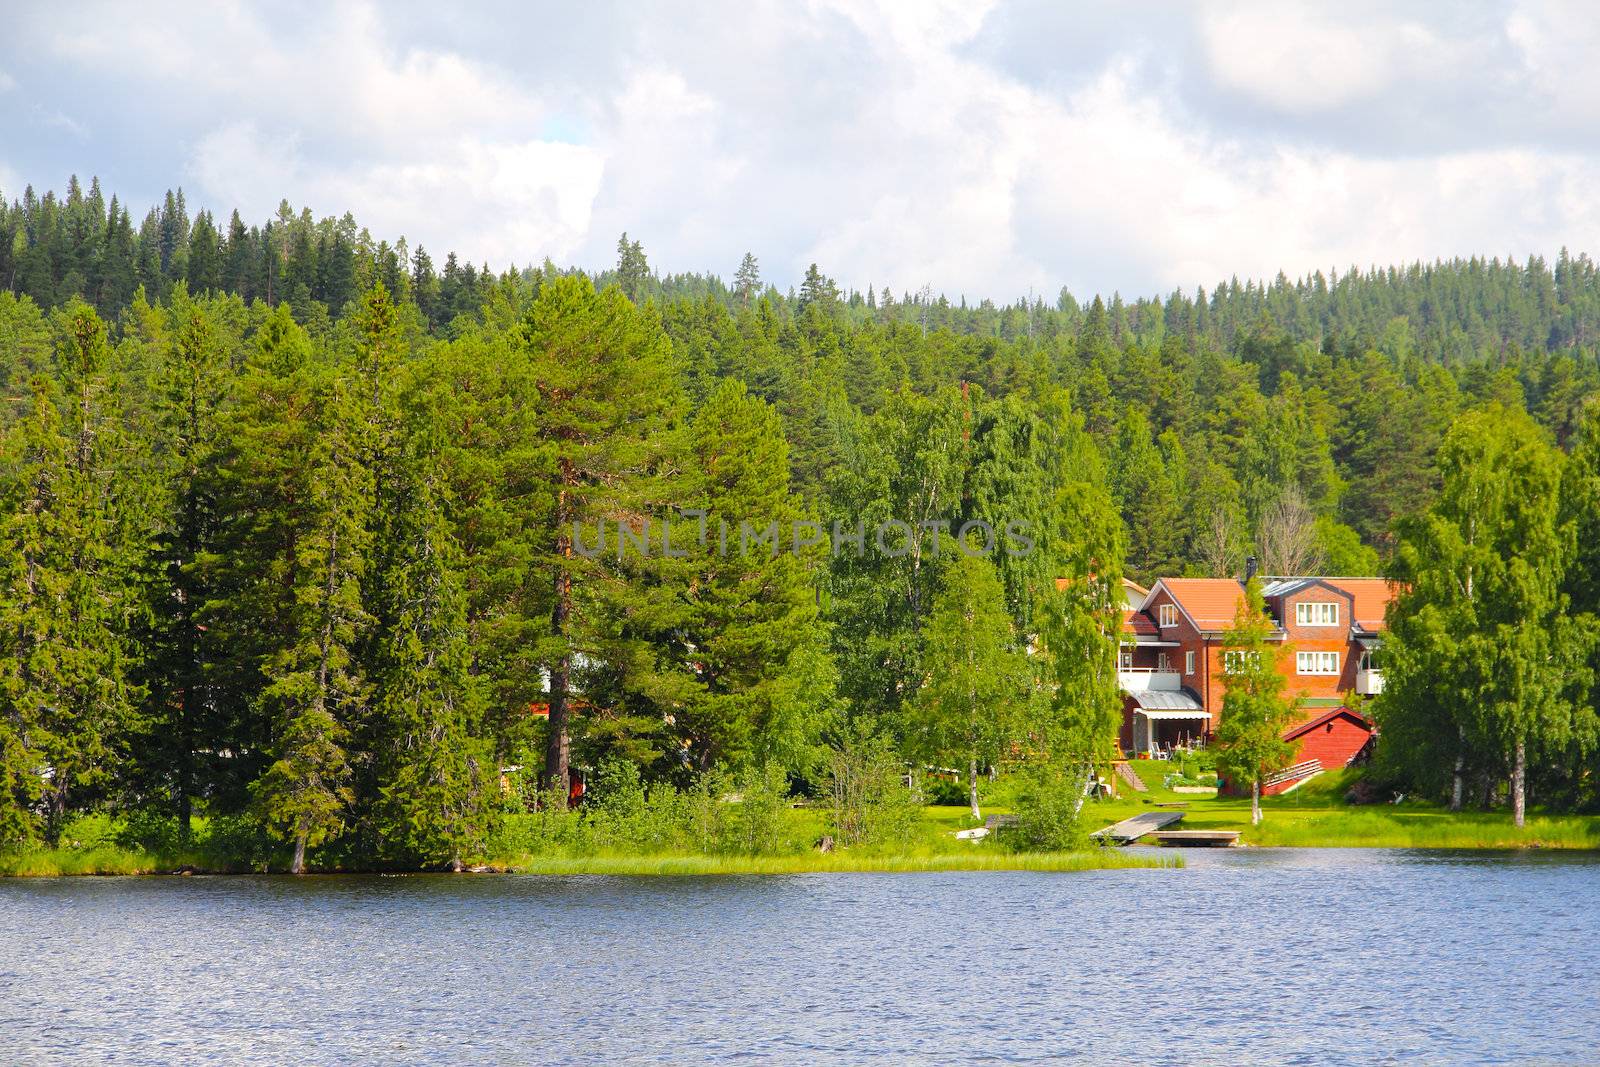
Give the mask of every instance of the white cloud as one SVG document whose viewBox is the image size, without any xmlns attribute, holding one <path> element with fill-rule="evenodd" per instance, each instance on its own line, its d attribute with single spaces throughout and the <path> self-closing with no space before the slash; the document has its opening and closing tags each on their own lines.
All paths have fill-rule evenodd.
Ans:
<svg viewBox="0 0 1600 1067">
<path fill-rule="evenodd" d="M 7 92 L 15 88 L 16 82 L 14 78 L 4 70 L 0 68 L 0 93 Z"/>
<path fill-rule="evenodd" d="M 509 9 L 464 23 L 429 7 L 405 17 L 363 1 L 274 20 L 243 4 L 151 15 L 107 6 L 68 29 L 40 15 L 19 20 L 17 56 L 44 56 L 87 94 L 50 103 L 96 119 L 85 143 L 118 127 L 139 155 L 85 167 L 83 146 L 58 153 L 76 171 L 145 167 L 156 190 L 183 177 L 195 202 L 265 219 L 283 197 L 325 215 L 350 211 L 374 232 L 498 266 L 548 257 L 604 267 L 622 229 L 641 240 L 659 269 L 730 271 L 750 249 L 779 285 L 796 282 L 811 260 L 849 285 L 933 286 L 973 298 L 1118 288 L 1128 295 L 1260 275 L 1457 254 L 1553 253 L 1560 245 L 1600 252 L 1600 68 L 1588 61 L 1600 38 L 1580 12 L 1524 2 L 1504 12 L 1255 4 L 1173 10 L 1156 39 L 1134 18 L 1035 17 L 991 3 L 726 0 L 694 9 Z M 1009 61 L 991 37 L 1004 31 L 1073 37 L 1027 42 L 1057 63 L 1045 76 Z M 34 69 L 0 48 L 0 62 L 35 82 Z"/>
<path fill-rule="evenodd" d="M 1310 114 L 1383 97 L 1405 73 L 1419 69 L 1446 72 L 1458 65 L 1454 47 L 1423 24 L 1382 13 L 1371 16 L 1352 8 L 1259 0 L 1253 3 L 1212 6 L 1201 11 L 1199 26 L 1212 73 L 1219 83 L 1289 113 Z"/>
<path fill-rule="evenodd" d="M 220 204 L 251 206 L 254 218 L 267 216 L 290 190 L 293 202 L 310 204 L 323 211 L 350 209 L 373 233 L 393 238 L 403 234 L 442 255 L 452 249 L 497 268 L 536 261 L 546 255 L 559 259 L 570 255 L 588 230 L 590 212 L 604 164 L 596 151 L 582 146 L 533 140 L 514 144 L 487 143 L 467 135 L 437 146 L 436 154 L 413 160 L 333 167 L 305 157 L 297 137 L 264 133 L 250 123 L 237 123 L 206 135 L 194 152 L 191 172 L 207 196 Z"/>
</svg>

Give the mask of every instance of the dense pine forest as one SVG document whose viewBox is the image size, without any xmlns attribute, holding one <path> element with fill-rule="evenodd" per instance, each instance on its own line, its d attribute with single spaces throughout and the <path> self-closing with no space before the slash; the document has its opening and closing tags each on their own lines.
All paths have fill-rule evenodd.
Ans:
<svg viewBox="0 0 1600 1067">
<path fill-rule="evenodd" d="M 636 778 L 687 788 L 711 774 L 778 774 L 790 791 L 819 791 L 844 754 L 886 744 L 899 760 L 976 771 L 1028 752 L 1092 762 L 1111 744 L 1120 707 L 1112 669 L 1121 577 L 1239 574 L 1251 554 L 1265 573 L 1389 574 L 1407 583 L 1394 627 L 1391 688 L 1373 709 L 1386 738 L 1374 773 L 1455 803 L 1523 796 L 1568 809 L 1596 803 L 1593 667 L 1600 574 L 1600 279 L 1590 258 L 1474 259 L 1240 282 L 1140 299 L 1062 292 L 1053 300 L 973 301 L 900 278 L 845 292 L 816 264 L 796 291 L 769 286 L 753 253 L 723 278 L 656 271 L 641 240 L 622 235 L 614 270 L 477 266 L 285 205 L 267 222 L 189 214 L 180 191 L 134 224 L 128 206 L 72 179 L 64 193 L 0 201 L 0 839 L 53 841 L 72 812 L 107 805 L 188 826 L 199 813 L 269 828 L 297 858 L 434 864 L 479 854 L 501 811 L 563 801 L 572 769 L 637 768 Z M 1028 551 L 984 550 L 980 525 L 1024 532 Z"/>
</svg>

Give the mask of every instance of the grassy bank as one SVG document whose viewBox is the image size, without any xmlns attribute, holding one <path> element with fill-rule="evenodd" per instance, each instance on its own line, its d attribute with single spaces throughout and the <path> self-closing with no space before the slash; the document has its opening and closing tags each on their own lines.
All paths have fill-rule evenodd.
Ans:
<svg viewBox="0 0 1600 1067">
<path fill-rule="evenodd" d="M 791 809 L 781 813 L 781 825 L 772 854 L 708 853 L 662 845 L 637 849 L 583 848 L 571 844 L 530 850 L 503 847 L 490 855 L 486 864 L 494 869 L 541 875 L 679 876 L 684 875 L 777 875 L 830 872 L 1071 871 L 1182 866 L 1177 857 L 1153 857 L 1099 849 L 1072 852 L 1016 853 L 994 841 L 958 842 L 953 834 L 971 823 L 965 808 L 931 806 L 921 809 L 909 837 L 900 848 L 844 849 L 824 854 L 813 846 L 825 830 L 821 813 L 814 809 Z M 146 849 L 127 845 L 120 820 L 101 814 L 82 817 L 69 826 L 61 847 L 0 850 L 0 876 L 123 875 L 171 873 L 189 868 L 200 873 L 283 872 L 288 862 L 287 848 L 234 854 L 227 841 L 212 841 L 205 820 L 197 820 L 196 848 Z M 538 824 L 538 816 L 508 815 L 500 839 L 502 845 L 529 838 L 524 831 Z M 327 870 L 332 866 L 312 853 L 312 870 Z"/>
<path fill-rule="evenodd" d="M 525 855 L 493 859 L 490 867 L 520 874 L 656 876 L 775 875 L 839 872 L 1049 871 L 1059 872 L 1182 866 L 1177 857 L 1150 857 L 1101 848 L 1081 852 L 1015 853 L 992 847 L 976 846 L 960 851 L 884 854 L 847 851 L 766 856 L 685 854 L 635 855 Z M 166 857 L 113 845 L 102 845 L 87 849 L 37 849 L 0 853 L 0 877 L 32 877 L 166 874 L 188 869 L 202 873 L 236 873 L 252 869 L 232 862 L 219 863 L 202 856 Z M 270 870 L 283 871 L 283 864 L 272 864 Z"/>
<path fill-rule="evenodd" d="M 973 849 L 966 853 L 882 854 L 840 852 L 774 856 L 736 856 L 678 855 L 642 856 L 528 857 L 510 860 L 506 865 L 517 873 L 552 875 L 686 876 L 699 875 L 782 875 L 841 872 L 871 872 L 904 873 L 956 871 L 1078 871 L 1182 866 L 1180 857 L 1149 857 L 1101 848 L 1082 852 L 1010 853 L 995 849 Z"/>
<path fill-rule="evenodd" d="M 488 863 L 495 868 L 542 875 L 769 875 L 840 871 L 918 872 L 1006 870 L 1075 871 L 1160 865 L 1168 860 L 1111 851 L 1019 853 L 992 839 L 979 842 L 957 841 L 954 832 L 974 825 L 965 806 L 927 806 L 916 813 L 910 835 L 901 847 L 820 852 L 814 846 L 828 828 L 818 809 L 784 810 L 770 848 L 755 856 L 740 851 L 696 850 L 665 839 L 642 847 L 543 841 L 517 830 L 535 826 L 538 816 L 511 815 Z M 1352 806 L 1343 799 L 1355 772 L 1325 774 L 1287 795 L 1264 800 L 1264 824 L 1251 827 L 1248 799 L 1179 792 L 1163 787 L 1166 764 L 1138 764 L 1147 789 L 1110 800 L 1088 801 L 1083 810 L 1083 828 L 1094 830 L 1161 805 L 1180 805 L 1185 817 L 1178 828 L 1238 830 L 1243 844 L 1266 847 L 1475 849 L 1547 848 L 1600 850 L 1600 816 L 1533 813 L 1519 830 L 1506 812 L 1450 812 L 1417 802 Z M 240 833 L 201 834 L 199 848 L 145 848 L 129 846 L 112 816 L 92 814 L 73 823 L 61 849 L 0 850 L 0 876 L 113 875 L 168 873 L 186 868 L 207 872 L 282 871 L 287 867 L 287 849 Z M 986 787 L 985 815 L 1009 809 L 1014 784 L 1004 778 Z"/>
</svg>

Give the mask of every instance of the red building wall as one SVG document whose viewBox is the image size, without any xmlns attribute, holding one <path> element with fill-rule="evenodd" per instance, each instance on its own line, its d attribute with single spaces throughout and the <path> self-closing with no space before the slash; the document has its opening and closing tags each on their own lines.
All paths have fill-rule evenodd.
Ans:
<svg viewBox="0 0 1600 1067">
<path fill-rule="evenodd" d="M 1286 643 L 1292 646 L 1285 658 L 1283 668 L 1288 680 L 1286 694 L 1318 698 L 1343 698 L 1354 689 L 1361 652 L 1360 645 L 1350 639 L 1352 621 L 1353 601 L 1348 594 L 1325 586 L 1315 585 L 1286 597 L 1276 598 L 1271 604 L 1286 632 Z M 1298 673 L 1296 652 L 1337 652 L 1340 658 L 1338 675 L 1303 675 Z M 1339 622 L 1330 626 L 1301 626 L 1296 621 L 1296 605 L 1303 603 L 1329 603 L 1339 604 Z"/>
<path fill-rule="evenodd" d="M 1357 714 L 1341 708 L 1339 713 L 1322 723 L 1313 725 L 1297 736 L 1291 735 L 1290 739 L 1299 741 L 1299 750 L 1295 760 L 1300 762 L 1315 758 L 1328 770 L 1338 769 L 1347 765 L 1365 746 L 1372 733 L 1371 729 Z"/>
</svg>

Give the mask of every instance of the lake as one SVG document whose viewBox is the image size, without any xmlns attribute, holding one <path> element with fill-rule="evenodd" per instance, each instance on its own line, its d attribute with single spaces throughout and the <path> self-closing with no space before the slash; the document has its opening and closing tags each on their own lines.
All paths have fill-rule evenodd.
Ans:
<svg viewBox="0 0 1600 1067">
<path fill-rule="evenodd" d="M 645 879 L 509 876 L 91 878 L 0 881 L 0 1063 L 682 1062 L 946 1062 L 1255 1063 L 1593 1061 L 1600 1057 L 1600 855 L 1545 852 L 1511 854 L 1242 849 L 1186 852 L 1187 869 L 1077 873 L 836 874 L 759 878 Z"/>
</svg>

